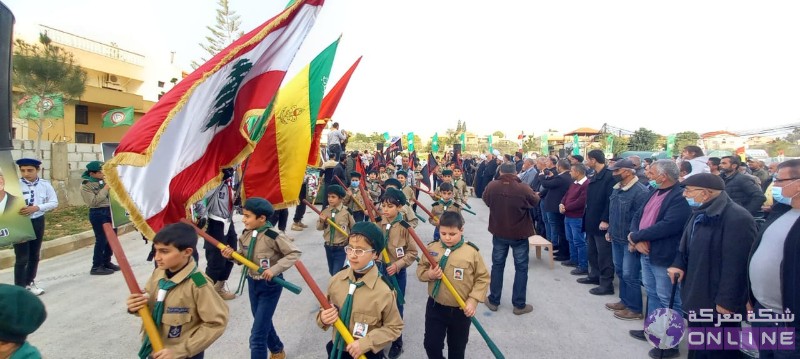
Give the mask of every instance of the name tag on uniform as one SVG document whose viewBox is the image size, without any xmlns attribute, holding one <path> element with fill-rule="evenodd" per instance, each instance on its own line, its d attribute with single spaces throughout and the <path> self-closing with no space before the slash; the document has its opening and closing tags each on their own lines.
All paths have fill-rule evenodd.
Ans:
<svg viewBox="0 0 800 359">
<path fill-rule="evenodd" d="M 399 247 L 395 249 L 397 258 L 401 258 L 405 256 L 404 249 L 401 247 Z"/>
<path fill-rule="evenodd" d="M 170 326 L 168 333 L 168 338 L 176 338 L 180 337 L 182 330 L 182 325 L 178 325 L 180 326 Z"/>
<path fill-rule="evenodd" d="M 261 268 L 266 269 L 270 269 L 271 265 L 270 264 L 270 259 L 268 258 L 263 258 L 259 260 L 259 261 Z"/>
<path fill-rule="evenodd" d="M 360 338 L 364 338 L 367 334 L 369 325 L 366 323 L 360 322 L 356 322 L 354 325 L 353 333 L 353 337 Z"/>
<path fill-rule="evenodd" d="M 168 307 L 166 313 L 189 313 L 189 308 L 187 307 Z"/>
<path fill-rule="evenodd" d="M 455 280 L 463 280 L 464 273 L 464 269 L 462 268 L 454 268 L 454 274 L 453 276 Z"/>
</svg>

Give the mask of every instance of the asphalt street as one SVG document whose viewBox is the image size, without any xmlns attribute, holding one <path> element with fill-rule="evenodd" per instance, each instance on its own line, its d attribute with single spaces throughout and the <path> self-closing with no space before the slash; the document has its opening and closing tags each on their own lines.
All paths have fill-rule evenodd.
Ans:
<svg viewBox="0 0 800 359">
<path fill-rule="evenodd" d="M 623 321 L 614 318 L 612 312 L 605 309 L 604 303 L 618 301 L 618 296 L 597 296 L 587 293 L 591 286 L 576 283 L 568 268 L 557 264 L 554 270 L 549 269 L 549 259 L 537 260 L 532 249 L 528 273 L 527 300 L 534 308 L 533 312 L 522 316 L 513 315 L 510 301 L 514 270 L 510 255 L 507 261 L 501 306 L 495 313 L 480 304 L 476 316 L 506 358 L 646 358 L 651 345 L 629 337 L 628 330 L 642 328 L 642 321 Z M 93 247 L 88 247 L 41 262 L 37 281 L 47 292 L 41 297 L 49 311 L 47 321 L 28 339 L 48 358 L 135 358 L 140 344 L 140 319 L 126 313 L 125 300 L 129 292 L 120 273 L 107 276 L 89 276 Z M 325 358 L 325 345 L 332 335 L 317 327 L 314 317 L 320 306 L 295 269 L 290 269 L 285 275 L 285 279 L 301 286 L 305 289 L 299 296 L 284 290 L 274 318 L 276 330 L 284 343 L 288 358 Z M 225 334 L 206 351 L 206 358 L 243 358 L 249 356 L 248 339 L 252 320 L 247 293 L 229 302 L 230 320 Z M 406 297 L 404 337 L 405 351 L 401 358 L 423 358 L 424 310 L 426 299 L 426 285 L 411 275 L 417 270 L 415 266 L 410 270 Z M 320 232 L 314 230 L 317 215 L 308 209 L 303 222 L 310 227 L 301 232 L 286 230 L 302 251 L 302 260 L 324 291 L 329 278 Z M 470 198 L 470 204 L 477 215 L 465 214 L 467 222 L 464 236 L 479 247 L 487 266 L 491 266 L 491 234 L 487 231 L 489 210 L 478 198 Z M 141 286 L 153 270 L 153 263 L 145 261 L 151 245 L 144 243 L 138 233 L 132 232 L 120 238 Z M 472 328 L 467 349 L 467 358 L 491 358 L 492 354 L 478 332 Z M 416 230 L 425 241 L 432 239 L 433 226 L 421 222 Z M 0 282 L 13 284 L 13 269 L 0 270 Z M 230 286 L 233 291 L 242 266 L 236 266 L 231 276 Z M 201 267 L 206 267 L 200 242 Z M 422 203 L 432 203 L 428 195 L 423 195 Z M 237 228 L 243 228 L 237 215 Z"/>
</svg>

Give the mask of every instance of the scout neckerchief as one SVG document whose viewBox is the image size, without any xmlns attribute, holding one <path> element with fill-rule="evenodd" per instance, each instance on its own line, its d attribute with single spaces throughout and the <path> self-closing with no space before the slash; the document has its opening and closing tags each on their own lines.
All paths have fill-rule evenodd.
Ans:
<svg viewBox="0 0 800 359">
<path fill-rule="evenodd" d="M 258 233 L 266 232 L 266 230 L 273 227 L 268 220 L 265 225 L 257 229 L 253 230 L 251 234 L 251 238 L 248 249 L 246 258 L 251 261 L 254 259 L 252 258 L 255 245 Z M 245 280 L 249 270 L 244 268 L 240 278 L 239 285 L 236 292 L 237 295 L 241 295 L 243 292 Z"/>
<path fill-rule="evenodd" d="M 329 237 L 329 245 L 333 247 L 336 231 L 336 230 L 334 226 L 329 224 L 329 232 L 330 230 Z M 339 211 L 341 210 L 337 210 L 335 207 L 331 207 L 331 216 L 330 218 L 335 224 L 336 220 L 336 216 Z"/>
<path fill-rule="evenodd" d="M 38 184 L 40 179 L 37 177 L 35 181 L 31 182 L 25 179 L 26 178 L 21 178 L 22 183 L 26 185 L 28 187 L 28 191 L 27 192 L 23 192 L 23 194 L 28 194 L 30 198 L 26 199 L 26 203 L 29 207 L 34 205 L 35 197 L 35 191 L 34 193 L 35 188 Z"/>
<path fill-rule="evenodd" d="M 439 199 L 438 201 L 442 206 L 443 204 L 443 211 L 447 211 L 448 207 L 452 205 L 453 203 L 453 199 L 451 199 L 447 201 L 446 202 L 441 199 Z"/>
<path fill-rule="evenodd" d="M 386 224 L 385 229 L 385 237 L 388 243 L 389 238 L 389 234 L 392 226 L 397 223 L 401 222 L 403 219 L 402 213 L 398 212 L 397 216 L 389 223 Z M 390 265 L 390 262 L 385 265 Z"/>
<path fill-rule="evenodd" d="M 362 287 L 365 283 L 361 281 L 354 282 L 348 278 L 349 286 L 348 293 L 342 307 L 340 314 L 340 318 L 346 326 L 349 326 L 352 312 L 353 297 L 354 293 L 358 288 Z M 331 352 L 329 359 L 340 359 L 342 355 L 342 352 L 345 348 L 345 344 L 337 330 L 334 340 L 334 348 Z M 357 273 L 354 269 L 354 278 L 356 273 L 361 274 L 365 273 L 375 263 L 371 261 L 366 267 L 366 270 L 363 269 Z"/>
<path fill-rule="evenodd" d="M 464 240 L 462 235 L 461 240 L 457 243 L 451 247 L 449 247 L 442 241 L 439 242 L 445 250 L 442 256 L 439 261 L 438 265 L 442 270 L 444 276 L 444 269 L 447 263 L 449 256 L 451 252 L 456 250 L 464 244 Z M 442 280 L 438 278 L 435 282 L 432 292 L 432 297 L 435 298 L 438 294 Z"/>
<path fill-rule="evenodd" d="M 155 328 L 160 328 L 162 323 L 162 318 L 164 310 L 164 302 L 169 291 L 178 285 L 183 281 L 191 277 L 197 269 L 197 265 L 195 262 L 195 265 L 191 272 L 180 281 L 176 283 L 169 279 L 165 278 L 159 279 L 158 284 L 157 300 L 153 308 L 152 317 L 155 323 Z M 142 345 L 138 354 L 140 359 L 146 359 L 152 352 L 153 348 L 148 336 L 145 335 Z"/>
</svg>

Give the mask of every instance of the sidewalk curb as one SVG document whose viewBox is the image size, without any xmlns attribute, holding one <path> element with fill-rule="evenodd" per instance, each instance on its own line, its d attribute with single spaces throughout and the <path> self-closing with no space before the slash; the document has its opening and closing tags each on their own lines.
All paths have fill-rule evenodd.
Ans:
<svg viewBox="0 0 800 359">
<path fill-rule="evenodd" d="M 40 254 L 40 259 L 43 260 L 74 251 L 81 248 L 93 245 L 95 240 L 94 234 L 92 230 L 88 230 L 77 234 L 67 236 L 44 242 Z M 13 267 L 15 260 L 15 256 L 13 248 L 0 251 L 0 269 L 4 269 Z M 136 229 L 129 223 L 118 228 L 118 235 L 122 235 L 131 232 Z"/>
</svg>

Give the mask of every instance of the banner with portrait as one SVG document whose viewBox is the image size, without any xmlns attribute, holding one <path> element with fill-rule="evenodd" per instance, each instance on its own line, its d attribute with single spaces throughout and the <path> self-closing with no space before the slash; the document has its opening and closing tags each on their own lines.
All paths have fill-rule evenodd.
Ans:
<svg viewBox="0 0 800 359">
<path fill-rule="evenodd" d="M 129 214 L 122 205 L 113 191 L 111 191 L 109 195 L 112 220 L 112 225 L 114 228 L 118 228 L 123 225 L 131 222 Z M 120 143 L 101 143 L 101 144 L 103 156 L 103 161 L 106 162 L 113 158 L 115 151 Z"/>
<path fill-rule="evenodd" d="M 28 216 L 20 215 L 19 212 L 26 204 L 21 192 L 19 176 L 17 172 L 17 168 L 11 155 L 11 151 L 0 151 L 0 247 L 23 242 L 35 239 L 35 236 L 31 220 Z"/>
</svg>

